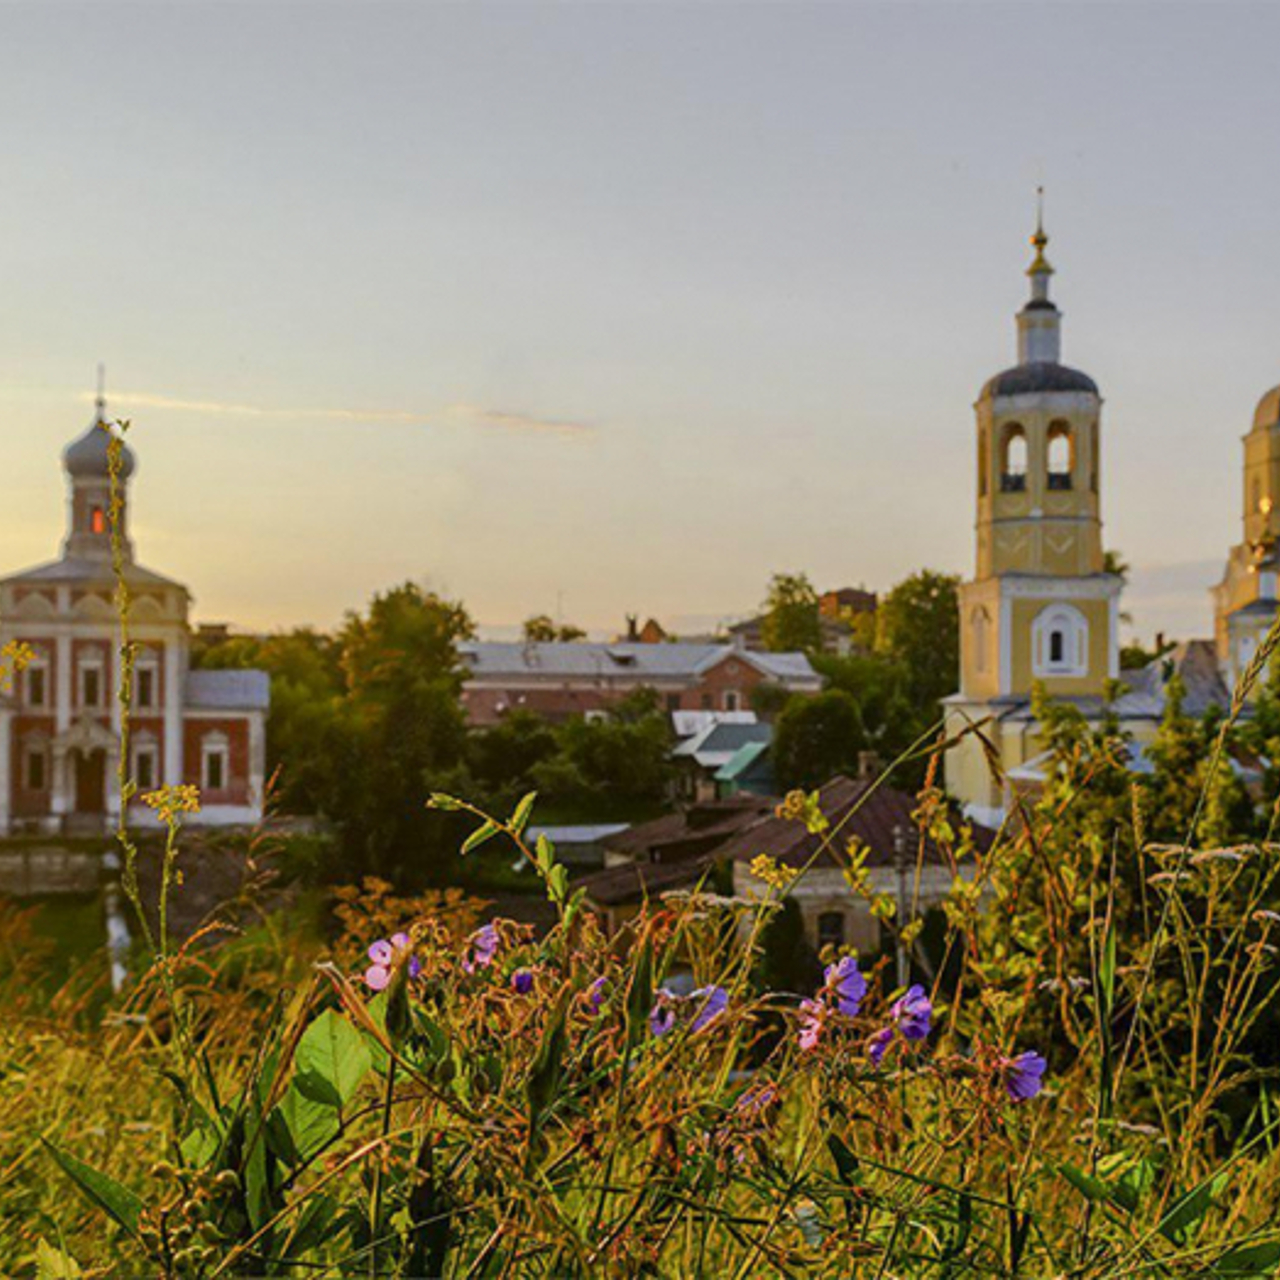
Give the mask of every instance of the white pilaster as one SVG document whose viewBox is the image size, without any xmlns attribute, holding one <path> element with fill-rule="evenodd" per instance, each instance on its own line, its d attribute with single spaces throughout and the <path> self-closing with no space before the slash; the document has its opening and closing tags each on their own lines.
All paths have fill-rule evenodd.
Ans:
<svg viewBox="0 0 1280 1280">
<path fill-rule="evenodd" d="M 183 719 L 182 715 L 185 674 L 181 640 L 175 636 L 164 640 L 163 651 L 165 696 L 164 701 L 164 783 L 168 786 L 180 785 L 183 779 Z"/>
</svg>

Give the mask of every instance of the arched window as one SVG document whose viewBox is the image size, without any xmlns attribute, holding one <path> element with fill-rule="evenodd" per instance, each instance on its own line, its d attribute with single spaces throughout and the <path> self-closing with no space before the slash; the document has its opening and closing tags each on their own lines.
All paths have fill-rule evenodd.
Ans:
<svg viewBox="0 0 1280 1280">
<path fill-rule="evenodd" d="M 819 950 L 829 946 L 837 950 L 845 944 L 845 916 L 842 911 L 833 910 L 820 913 L 817 919 L 817 942 Z"/>
<path fill-rule="evenodd" d="M 980 606 L 971 613 L 971 635 L 974 657 L 974 669 L 979 674 L 985 674 L 988 670 L 988 661 L 990 617 L 985 607 Z"/>
<path fill-rule="evenodd" d="M 1083 676 L 1088 673 L 1089 655 L 1089 629 L 1087 620 L 1079 610 L 1070 605 L 1054 604 L 1043 609 L 1034 622 L 1032 631 L 1033 671 L 1036 676 Z"/>
<path fill-rule="evenodd" d="M 1014 423 L 1007 426 L 1004 433 L 1002 452 L 1001 479 L 1001 490 L 1007 492 L 1019 492 L 1025 490 L 1028 449 L 1025 431 L 1021 425 Z"/>
<path fill-rule="evenodd" d="M 1065 490 L 1072 488 L 1072 474 L 1074 463 L 1074 443 L 1070 427 L 1066 422 L 1054 422 L 1049 429 L 1047 437 L 1047 487 L 1052 490 Z"/>
<path fill-rule="evenodd" d="M 90 517 L 91 531 L 95 534 L 104 534 L 107 529 L 107 522 L 105 513 L 102 507 L 98 506 L 94 506 L 91 510 Z"/>
</svg>

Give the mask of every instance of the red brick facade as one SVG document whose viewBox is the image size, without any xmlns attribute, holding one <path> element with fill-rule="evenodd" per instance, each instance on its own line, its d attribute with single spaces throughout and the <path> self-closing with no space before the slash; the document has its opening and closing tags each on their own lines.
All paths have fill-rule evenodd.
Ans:
<svg viewBox="0 0 1280 1280">
<path fill-rule="evenodd" d="M 244 805 L 249 801 L 249 723 L 243 718 L 189 717 L 184 723 L 184 782 L 201 788 L 201 805 Z M 221 734 L 227 742 L 227 764 L 223 787 L 216 790 L 205 790 L 202 776 L 203 744 L 207 736 Z"/>
</svg>

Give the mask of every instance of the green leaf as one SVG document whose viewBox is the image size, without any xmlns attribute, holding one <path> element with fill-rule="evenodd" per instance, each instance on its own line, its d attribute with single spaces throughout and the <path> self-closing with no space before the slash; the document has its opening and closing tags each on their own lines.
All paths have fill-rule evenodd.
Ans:
<svg viewBox="0 0 1280 1280">
<path fill-rule="evenodd" d="M 647 1028 L 647 1021 L 653 1001 L 653 945 L 651 937 L 646 937 L 632 971 L 626 995 L 626 1041 L 628 1048 L 639 1043 Z"/>
<path fill-rule="evenodd" d="M 1228 1176 L 1225 1172 L 1203 1182 L 1176 1200 L 1171 1208 L 1157 1226 L 1160 1233 L 1176 1245 L 1183 1246 L 1191 1242 L 1215 1197 L 1225 1185 Z"/>
<path fill-rule="evenodd" d="M 461 846 L 460 853 L 464 856 L 489 840 L 501 830 L 498 824 L 490 819 L 486 819 L 484 823 L 468 835 Z"/>
<path fill-rule="evenodd" d="M 359 1087 L 371 1066 L 371 1054 L 360 1033 L 335 1011 L 329 1008 L 319 1015 L 309 1026 L 299 1042 L 295 1055 L 298 1088 L 307 1097 L 334 1107 L 343 1107 L 349 1101 Z"/>
<path fill-rule="evenodd" d="M 569 884 L 568 873 L 565 867 L 561 864 L 557 864 L 550 869 L 549 878 L 549 893 L 552 900 L 557 903 L 563 903 L 567 897 Z"/>
<path fill-rule="evenodd" d="M 340 1127 L 337 1113 L 333 1107 L 304 1093 L 296 1080 L 286 1090 L 269 1118 L 268 1129 L 276 1148 L 290 1165 L 295 1167 L 304 1163 L 327 1142 L 337 1135 Z"/>
<path fill-rule="evenodd" d="M 136 1236 L 143 1202 L 135 1193 L 107 1175 L 81 1162 L 77 1158 L 45 1141 L 45 1145 L 59 1166 L 91 1201 L 106 1212 L 129 1233 Z"/>
<path fill-rule="evenodd" d="M 457 811 L 462 807 L 461 802 L 456 798 L 444 793 L 431 793 L 426 807 L 442 811 Z"/>
<path fill-rule="evenodd" d="M 538 836 L 535 846 L 535 861 L 539 869 L 545 874 L 555 863 L 555 856 L 554 845 L 547 835 L 543 833 Z"/>
<path fill-rule="evenodd" d="M 1273 1276 L 1280 1265 L 1280 1239 L 1235 1247 L 1220 1257 L 1213 1265 L 1213 1274 L 1223 1277 L 1233 1277 L 1237 1280 L 1259 1280 Z"/>
<path fill-rule="evenodd" d="M 42 1238 L 38 1241 L 36 1257 L 36 1280 L 80 1280 L 83 1275 L 82 1269 L 71 1257 Z"/>
<path fill-rule="evenodd" d="M 204 1168 L 216 1157 L 220 1144 L 220 1137 L 216 1130 L 209 1123 L 203 1123 L 192 1129 L 182 1140 L 180 1148 L 184 1161 L 195 1168 Z"/>
<path fill-rule="evenodd" d="M 537 796 L 537 791 L 529 793 L 522 797 L 515 809 L 509 823 L 510 828 L 518 834 L 522 833 L 527 823 Z"/>
<path fill-rule="evenodd" d="M 529 1105 L 530 1130 L 535 1133 L 540 1129 L 542 1121 L 556 1095 L 562 1075 L 563 1057 L 567 1042 L 566 1028 L 567 996 L 562 995 L 551 1017 L 526 1081 L 526 1094 Z"/>
<path fill-rule="evenodd" d="M 1109 1188 L 1104 1182 L 1069 1163 L 1059 1164 L 1059 1171 L 1072 1185 L 1089 1199 L 1095 1201 L 1104 1201 L 1110 1198 Z"/>
</svg>

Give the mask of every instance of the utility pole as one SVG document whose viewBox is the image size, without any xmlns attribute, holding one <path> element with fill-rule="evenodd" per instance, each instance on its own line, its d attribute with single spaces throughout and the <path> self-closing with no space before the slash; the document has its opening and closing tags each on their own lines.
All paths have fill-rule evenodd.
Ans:
<svg viewBox="0 0 1280 1280">
<path fill-rule="evenodd" d="M 896 980 L 899 988 L 904 988 L 909 984 L 910 970 L 907 948 L 903 939 L 903 932 L 907 926 L 908 892 L 907 888 L 908 864 L 906 833 L 900 824 L 893 828 L 893 859 L 896 878 L 897 904 L 896 963 Z"/>
</svg>

